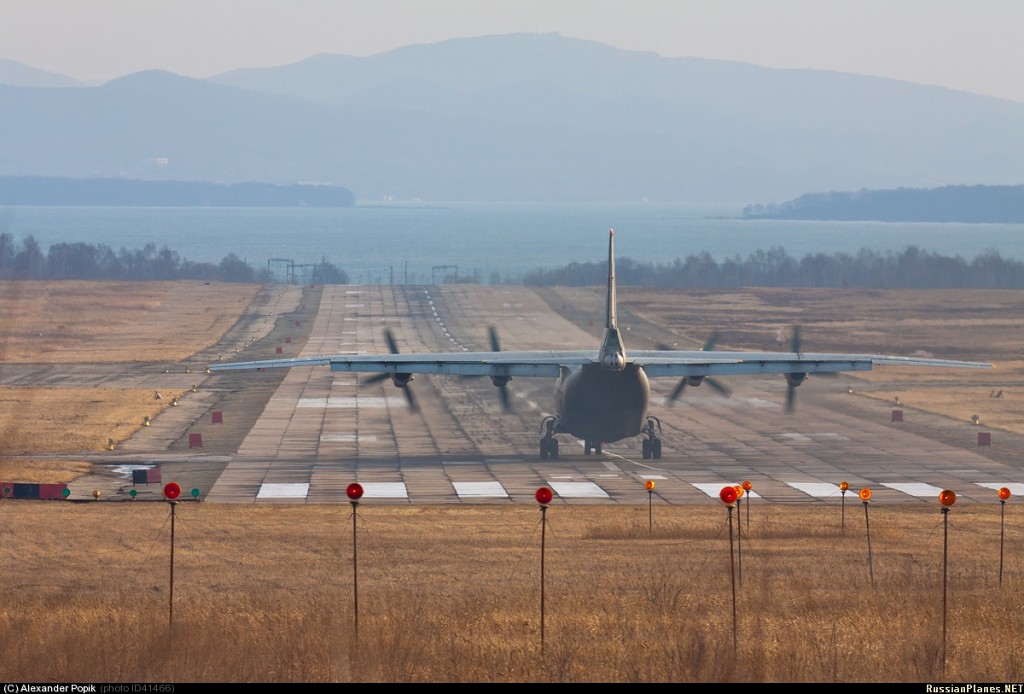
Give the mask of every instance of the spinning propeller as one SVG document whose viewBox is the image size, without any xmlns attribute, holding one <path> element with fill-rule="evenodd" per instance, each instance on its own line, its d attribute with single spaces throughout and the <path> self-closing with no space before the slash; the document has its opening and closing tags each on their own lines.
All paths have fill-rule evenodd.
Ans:
<svg viewBox="0 0 1024 694">
<path fill-rule="evenodd" d="M 394 373 L 384 372 L 373 375 L 361 381 L 364 385 L 379 382 L 390 378 L 395 385 L 403 391 L 410 410 L 414 412 L 418 412 L 418 405 L 409 384 L 413 378 L 413 374 Z M 385 329 L 384 336 L 391 354 L 400 354 L 396 339 L 390 329 Z"/>
<path fill-rule="evenodd" d="M 793 413 L 795 406 L 795 390 L 807 377 L 806 372 L 786 373 L 787 389 L 785 409 L 787 414 Z M 799 325 L 794 325 L 792 329 L 791 346 L 791 351 L 799 356 L 801 349 L 801 344 L 800 329 Z"/>
<path fill-rule="evenodd" d="M 513 407 L 508 390 L 507 385 L 511 378 L 510 376 L 492 376 L 492 382 L 499 390 L 499 396 L 503 411 L 507 413 L 513 411 Z M 501 350 L 496 328 L 491 325 L 488 330 L 491 348 L 492 352 L 500 352 Z"/>
<path fill-rule="evenodd" d="M 689 376 L 681 379 L 672 392 L 669 398 L 669 404 L 674 403 L 682 394 L 685 389 L 688 385 L 696 387 L 705 382 L 720 394 L 726 397 L 730 397 L 732 392 L 729 388 L 719 381 L 709 376 Z M 707 339 L 701 349 L 701 351 L 711 351 L 714 347 L 720 335 L 716 332 L 711 334 Z M 662 344 L 659 349 L 666 350 L 672 349 Z"/>
</svg>

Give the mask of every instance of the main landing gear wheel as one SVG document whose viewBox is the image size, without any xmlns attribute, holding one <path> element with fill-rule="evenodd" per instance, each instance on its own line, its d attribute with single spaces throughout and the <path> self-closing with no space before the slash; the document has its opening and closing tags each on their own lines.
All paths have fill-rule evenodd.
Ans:
<svg viewBox="0 0 1024 694">
<path fill-rule="evenodd" d="M 544 438 L 540 440 L 540 450 L 539 454 L 541 459 L 558 459 L 558 440 L 554 438 Z"/>
<path fill-rule="evenodd" d="M 552 416 L 544 417 L 541 428 L 544 434 L 539 443 L 539 455 L 540 459 L 558 459 L 558 440 L 554 438 L 556 419 Z"/>
<path fill-rule="evenodd" d="M 642 442 L 642 453 L 643 459 L 661 459 L 662 455 L 662 440 L 656 435 L 661 431 L 660 421 L 656 418 L 652 416 L 647 418 L 645 433 L 647 437 Z"/>
<path fill-rule="evenodd" d="M 594 454 L 598 455 L 602 454 L 602 445 L 600 442 L 596 442 L 584 441 L 584 451 L 585 455 L 590 455 L 593 450 Z"/>
</svg>

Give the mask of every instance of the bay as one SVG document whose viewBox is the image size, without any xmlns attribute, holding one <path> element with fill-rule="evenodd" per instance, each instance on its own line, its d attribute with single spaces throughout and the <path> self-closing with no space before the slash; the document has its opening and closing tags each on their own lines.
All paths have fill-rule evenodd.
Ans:
<svg viewBox="0 0 1024 694">
<path fill-rule="evenodd" d="M 17 244 L 32 235 L 45 252 L 52 244 L 81 242 L 119 249 L 141 249 L 147 244 L 168 248 L 190 261 L 216 263 L 233 253 L 254 267 L 282 271 L 287 263 L 295 263 L 299 280 L 302 266 L 325 259 L 346 271 L 353 283 L 431 283 L 455 275 L 487 283 L 518 278 L 532 270 L 605 259 L 607 229 L 615 228 L 617 257 L 662 264 L 706 252 L 717 261 L 780 247 L 797 260 L 808 254 L 856 253 L 862 249 L 897 253 L 912 245 L 928 252 L 971 259 L 988 250 L 996 250 L 1006 259 L 1024 260 L 1024 224 L 909 223 L 748 220 L 737 218 L 741 207 L 659 203 L 440 203 L 436 204 L 363 204 L 350 208 L 252 208 L 48 207 L 10 207 L 0 210 L 0 232 L 10 233 Z"/>
</svg>

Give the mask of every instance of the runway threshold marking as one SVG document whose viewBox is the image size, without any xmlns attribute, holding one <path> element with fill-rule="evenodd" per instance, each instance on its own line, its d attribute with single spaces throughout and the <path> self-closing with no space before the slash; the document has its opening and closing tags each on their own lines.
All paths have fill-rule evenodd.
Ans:
<svg viewBox="0 0 1024 694">
<path fill-rule="evenodd" d="M 881 483 L 882 486 L 901 492 L 910 496 L 921 497 L 930 497 L 937 498 L 939 494 L 944 489 L 926 483 L 914 482 L 893 482 L 889 483 Z"/>
<path fill-rule="evenodd" d="M 453 482 L 456 493 L 460 498 L 507 498 L 510 496 L 501 483 L 494 481 L 484 481 L 480 482 Z"/>
<path fill-rule="evenodd" d="M 599 486 L 592 482 L 555 482 L 553 480 L 550 484 L 553 490 L 562 498 L 609 498 L 609 495 Z"/>
<path fill-rule="evenodd" d="M 985 482 L 977 482 L 976 485 L 987 489 L 997 490 L 1003 487 L 1008 488 L 1013 496 L 1019 496 L 1024 495 L 1024 483 L 1007 483 Z"/>
<path fill-rule="evenodd" d="M 256 499 L 281 498 L 306 498 L 309 490 L 309 483 L 263 483 L 257 495 Z"/>
<path fill-rule="evenodd" d="M 723 482 L 711 483 L 692 483 L 692 485 L 703 492 L 710 497 L 717 499 L 723 487 L 731 484 L 724 481 Z M 760 495 L 756 492 L 752 490 L 745 493 L 745 494 L 755 498 L 760 498 Z M 734 486 L 736 483 L 732 483 Z"/>
<path fill-rule="evenodd" d="M 815 498 L 823 498 L 842 497 L 841 491 L 837 485 L 831 483 L 815 482 L 786 482 L 785 484 Z M 850 492 L 855 496 L 857 494 Z"/>
<path fill-rule="evenodd" d="M 362 484 L 364 492 L 363 498 L 408 498 L 408 490 L 404 482 L 368 482 Z"/>
</svg>

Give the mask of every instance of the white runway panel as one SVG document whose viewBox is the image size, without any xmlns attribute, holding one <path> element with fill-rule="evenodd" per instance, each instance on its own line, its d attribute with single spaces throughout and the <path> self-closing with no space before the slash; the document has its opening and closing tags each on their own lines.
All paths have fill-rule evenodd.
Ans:
<svg viewBox="0 0 1024 694">
<path fill-rule="evenodd" d="M 485 481 L 481 482 L 454 482 L 452 483 L 458 496 L 462 498 L 480 498 L 484 497 L 491 498 L 508 498 L 509 496 L 504 487 L 498 481 Z"/>
<path fill-rule="evenodd" d="M 910 496 L 921 497 L 930 497 L 937 500 L 940 493 L 943 489 L 930 484 L 915 482 L 906 482 L 902 483 L 882 483 L 882 486 L 899 491 Z"/>
<path fill-rule="evenodd" d="M 717 499 L 723 487 L 728 486 L 735 486 L 725 482 L 721 482 L 717 483 L 693 483 L 693 486 L 699 489 L 710 497 Z M 760 495 L 756 491 L 752 490 L 744 493 L 744 497 L 748 495 L 753 498 L 760 498 Z"/>
<path fill-rule="evenodd" d="M 308 494 L 309 488 L 309 483 L 263 483 L 257 495 L 257 499 L 267 499 L 271 498 L 278 499 L 286 498 L 301 499 L 305 499 Z"/>
<path fill-rule="evenodd" d="M 830 483 L 814 482 L 786 482 L 785 484 L 810 496 L 817 498 L 841 498 L 842 494 L 838 486 Z M 857 498 L 857 493 L 848 490 L 847 495 L 851 495 Z"/>
<path fill-rule="evenodd" d="M 408 498 L 408 491 L 405 484 L 401 482 L 393 483 L 361 483 L 364 491 L 363 498 Z"/>
<path fill-rule="evenodd" d="M 377 396 L 369 397 L 334 396 L 326 398 L 300 398 L 297 404 L 297 408 L 344 409 L 366 408 L 381 409 L 392 407 L 406 407 L 406 401 L 404 397 L 381 397 Z"/>
<path fill-rule="evenodd" d="M 551 482 L 549 486 L 557 493 L 559 497 L 568 498 L 608 498 L 609 496 L 603 489 L 593 482 Z"/>
<path fill-rule="evenodd" d="M 985 488 L 996 490 L 1005 487 L 1009 489 L 1011 493 L 1011 501 L 1016 497 L 1024 496 L 1024 483 L 1007 483 L 985 482 L 979 482 L 975 485 Z M 994 499 L 998 497 L 993 495 Z"/>
</svg>

